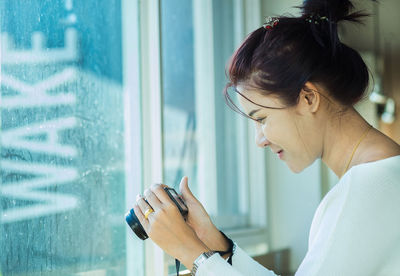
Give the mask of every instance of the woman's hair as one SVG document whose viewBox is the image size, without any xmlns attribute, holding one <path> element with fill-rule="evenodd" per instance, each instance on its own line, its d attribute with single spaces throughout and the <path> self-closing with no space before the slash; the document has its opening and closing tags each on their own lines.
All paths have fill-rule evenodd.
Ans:
<svg viewBox="0 0 400 276">
<path fill-rule="evenodd" d="M 302 6 L 296 6 L 302 10 L 300 17 L 282 16 L 278 18 L 279 22 L 271 28 L 261 27 L 251 33 L 233 55 L 227 69 L 229 81 L 224 90 L 225 97 L 230 107 L 232 102 L 227 91 L 229 87 L 235 86 L 241 83 L 248 87 L 254 88 L 263 93 L 277 95 L 288 107 L 297 104 L 299 94 L 304 85 L 308 81 L 318 84 L 328 91 L 329 95 L 343 105 L 351 106 L 362 98 L 368 85 L 369 78 L 368 69 L 358 52 L 341 42 L 338 36 L 337 24 L 342 21 L 349 21 L 361 23 L 360 19 L 369 15 L 360 11 L 349 13 L 354 7 L 349 0 L 309 0 L 304 2 Z"/>
</svg>

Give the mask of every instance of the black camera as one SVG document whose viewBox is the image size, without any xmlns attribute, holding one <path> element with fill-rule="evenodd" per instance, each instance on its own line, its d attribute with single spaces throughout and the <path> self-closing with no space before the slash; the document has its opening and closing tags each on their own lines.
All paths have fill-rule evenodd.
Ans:
<svg viewBox="0 0 400 276">
<path fill-rule="evenodd" d="M 135 213 L 133 208 L 128 212 L 126 213 L 125 218 L 126 221 L 135 234 L 141 239 L 144 240 L 148 238 L 148 236 L 144 229 L 140 223 Z M 187 219 L 188 211 L 188 209 L 185 203 L 175 190 L 173 188 L 165 187 L 164 188 L 164 189 L 170 198 L 178 208 L 181 214 L 185 220 Z M 148 203 L 146 199 L 144 199 L 147 203 Z"/>
</svg>

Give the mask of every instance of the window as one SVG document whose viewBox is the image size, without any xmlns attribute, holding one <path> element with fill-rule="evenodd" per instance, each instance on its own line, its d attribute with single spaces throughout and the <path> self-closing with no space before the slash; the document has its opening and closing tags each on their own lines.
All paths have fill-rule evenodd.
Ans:
<svg viewBox="0 0 400 276">
<path fill-rule="evenodd" d="M 214 1 L 207 13 L 201 13 L 208 8 L 200 3 L 194 10 L 192 1 L 173 0 L 161 1 L 162 88 L 163 104 L 164 158 L 164 173 L 165 182 L 171 185 L 177 185 L 184 174 L 188 174 L 192 186 L 196 194 L 203 198 L 219 227 L 228 228 L 246 227 L 248 223 L 247 189 L 241 191 L 245 194 L 240 194 L 240 184 L 244 184 L 243 177 L 236 168 L 242 167 L 246 170 L 239 157 L 244 155 L 242 151 L 244 142 L 242 137 L 245 129 L 239 127 L 235 123 L 238 119 L 233 112 L 226 107 L 222 94 L 222 90 L 225 83 L 225 63 L 234 50 L 233 40 L 235 31 L 232 27 L 234 19 L 234 7 L 230 1 Z M 209 38 L 203 42 L 200 37 L 203 32 L 208 32 Z M 201 16 L 201 22 L 195 20 Z M 207 25 L 206 21 L 212 22 Z"/>
<path fill-rule="evenodd" d="M 135 150 L 125 142 L 135 140 L 136 133 L 129 130 L 138 119 L 133 109 L 129 118 L 125 118 L 128 105 L 124 100 L 127 85 L 123 80 L 124 75 L 135 66 L 126 67 L 125 63 L 135 50 L 125 51 L 123 36 L 122 5 L 128 6 L 131 11 L 137 9 L 134 2 L 127 4 L 118 0 L 106 1 L 41 0 L 23 1 L 6 0 L 1 2 L 1 133 L 0 270 L 3 275 L 73 275 L 127 275 L 127 266 L 131 275 L 140 275 L 142 268 L 141 242 L 136 244 L 136 250 L 131 250 L 134 242 L 132 236 L 128 236 L 124 215 L 134 196 L 128 202 L 127 191 L 141 190 L 133 177 L 125 173 L 126 168 L 133 167 Z M 139 252 L 137 261 L 133 263 L 126 260 Z M 135 26 L 131 24 L 130 35 L 135 34 L 132 30 Z M 138 45 L 137 40 L 130 44 Z"/>
<path fill-rule="evenodd" d="M 238 44 L 243 20 L 241 16 L 243 5 L 242 1 L 203 1 L 161 0 L 160 5 L 160 69 L 162 103 L 163 168 L 164 182 L 177 188 L 182 176 L 187 175 L 189 179 L 189 185 L 194 193 L 205 206 L 217 227 L 229 233 L 241 229 L 258 228 L 260 233 L 266 233 L 259 229 L 265 229 L 265 218 L 256 221 L 250 209 L 253 197 L 249 182 L 256 179 L 257 172 L 250 172 L 249 158 L 256 156 L 248 152 L 249 147 L 255 148 L 252 135 L 248 136 L 248 122 L 228 108 L 224 101 L 222 90 L 227 80 L 225 76 L 225 65 Z M 168 272 L 172 274 L 175 268 L 173 260 L 166 258 L 169 265 Z M 257 187 L 264 202 L 266 195 L 261 183 Z M 265 211 L 260 215 L 265 217 Z M 258 167 L 263 164 L 262 159 Z"/>
<path fill-rule="evenodd" d="M 177 188 L 182 175 L 188 175 L 191 189 L 206 207 L 216 225 L 251 253 L 265 251 L 267 246 L 265 203 L 264 153 L 255 148 L 251 124 L 227 108 L 221 91 L 225 83 L 225 64 L 245 33 L 259 6 L 240 0 L 217 1 L 205 0 L 160 0 L 156 1 L 116 0 L 107 1 L 41 0 L 19 1 L 7 0 L 0 3 L 1 27 L 1 132 L 0 257 L 0 272 L 4 275 L 14 274 L 25 275 L 165 275 L 174 272 L 174 261 L 149 241 L 144 242 L 136 238 L 124 221 L 124 214 L 134 202 L 135 195 L 155 182 L 162 182 Z"/>
</svg>

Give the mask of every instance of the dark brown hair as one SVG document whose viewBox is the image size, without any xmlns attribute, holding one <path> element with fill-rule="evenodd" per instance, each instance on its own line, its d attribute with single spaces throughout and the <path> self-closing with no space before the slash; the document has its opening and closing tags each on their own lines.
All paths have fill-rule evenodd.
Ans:
<svg viewBox="0 0 400 276">
<path fill-rule="evenodd" d="M 263 93 L 277 95 L 288 107 L 296 104 L 301 90 L 307 81 L 313 82 L 321 85 L 328 91 L 330 96 L 345 106 L 351 106 L 362 98 L 368 85 L 369 79 L 368 69 L 358 52 L 341 42 L 338 36 L 337 24 L 341 21 L 349 21 L 360 23 L 360 19 L 369 15 L 361 11 L 350 13 L 350 10 L 354 8 L 351 2 L 347 0 L 309 0 L 296 7 L 301 9 L 302 13 L 301 17 L 281 16 L 277 25 L 270 29 L 262 27 L 249 34 L 242 44 L 233 55 L 227 69 L 229 81 L 224 90 L 225 99 L 232 108 L 228 92 L 228 88 L 242 83 Z"/>
</svg>

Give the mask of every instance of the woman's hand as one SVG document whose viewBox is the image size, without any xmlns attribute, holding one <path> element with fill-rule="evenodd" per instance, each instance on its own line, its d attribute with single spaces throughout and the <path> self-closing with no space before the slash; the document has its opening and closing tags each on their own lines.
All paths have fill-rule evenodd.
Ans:
<svg viewBox="0 0 400 276">
<path fill-rule="evenodd" d="M 168 254 L 178 259 L 190 270 L 195 259 L 202 253 L 210 250 L 196 235 L 196 234 L 185 222 L 177 207 L 169 197 L 161 184 L 156 184 L 145 190 L 144 195 L 147 202 L 139 195 L 137 197 L 137 203 L 133 206 L 135 213 L 144 229 L 150 238 Z M 148 220 L 144 215 L 150 207 L 155 211 L 148 215 Z"/>
<path fill-rule="evenodd" d="M 188 177 L 183 177 L 180 183 L 180 189 L 181 195 L 187 206 L 189 210 L 188 215 L 186 222 L 195 232 L 199 238 L 206 246 L 212 250 L 217 251 L 224 251 L 228 250 L 229 246 L 228 242 L 212 222 L 208 214 L 203 206 L 194 196 L 190 190 L 188 186 Z M 229 257 L 227 256 L 223 256 L 224 258 Z"/>
</svg>

